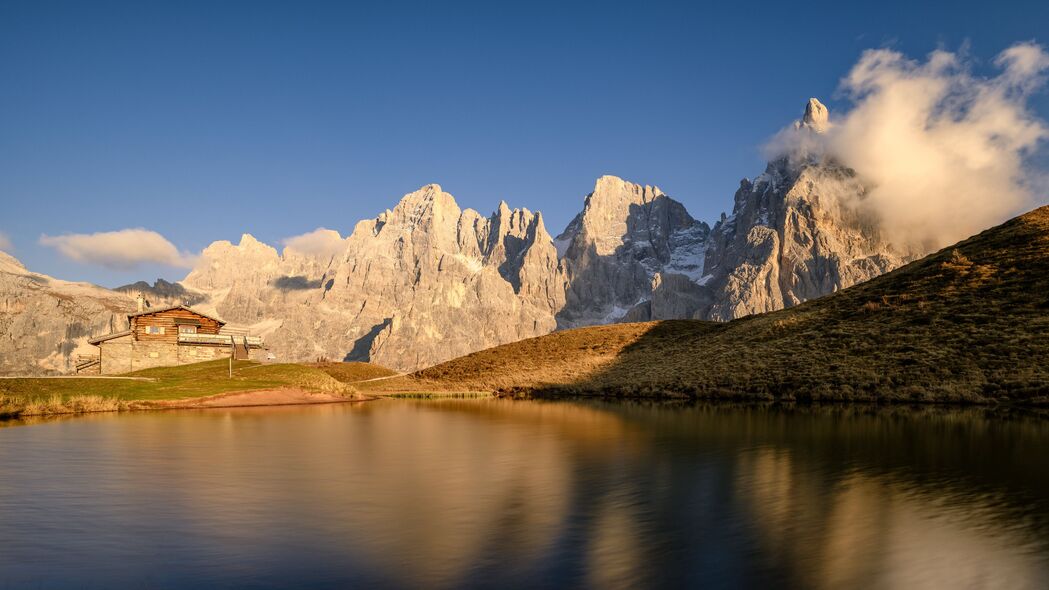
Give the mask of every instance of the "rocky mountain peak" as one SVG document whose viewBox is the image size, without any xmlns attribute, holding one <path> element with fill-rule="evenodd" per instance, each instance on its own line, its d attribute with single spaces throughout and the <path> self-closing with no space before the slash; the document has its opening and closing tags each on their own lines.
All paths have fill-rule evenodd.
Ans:
<svg viewBox="0 0 1049 590">
<path fill-rule="evenodd" d="M 587 200 L 587 205 L 592 203 L 596 206 L 621 205 L 638 204 L 650 201 L 665 194 L 657 187 L 636 184 L 612 175 L 605 175 L 597 179 L 594 189 Z"/>
<path fill-rule="evenodd" d="M 829 158 L 813 158 L 806 155 L 789 154 L 769 162 L 765 172 L 752 181 L 743 181 L 736 193 L 733 215 L 720 221 L 712 232 L 704 266 L 712 279 L 706 283 L 712 290 L 712 305 L 696 317 L 721 321 L 791 306 L 873 278 L 920 256 L 926 252 L 893 246 L 884 239 L 876 223 L 853 206 L 864 197 L 866 188 L 854 171 Z M 798 128 L 821 132 L 827 128 L 826 108 L 813 98 Z"/>
<path fill-rule="evenodd" d="M 557 238 L 559 251 L 573 246 L 577 250 L 592 248 L 597 255 L 605 256 L 614 254 L 628 241 L 635 240 L 638 226 L 651 226 L 653 207 L 661 211 L 667 208 L 684 211 L 682 206 L 668 197 L 657 187 L 632 183 L 615 176 L 605 175 L 597 180 L 593 191 L 585 198 L 583 210 Z M 686 212 L 683 219 L 686 224 L 694 221 Z"/>
<path fill-rule="evenodd" d="M 455 224 L 462 213 L 453 196 L 443 191 L 439 184 L 428 184 L 413 192 L 405 195 L 378 227 L 378 231 L 388 231 L 394 228 L 412 234 L 419 228 L 427 232 L 434 229 L 445 234 L 449 231 L 454 232 Z"/>
<path fill-rule="evenodd" d="M 496 214 L 500 217 L 507 217 L 511 214 L 511 210 L 509 206 L 505 200 L 500 200 L 497 210 Z"/>
<path fill-rule="evenodd" d="M 826 106 L 821 103 L 817 98 L 810 98 L 806 106 L 804 114 L 799 127 L 807 128 L 819 133 L 823 132 L 828 128 L 829 122 L 829 112 Z"/>
<path fill-rule="evenodd" d="M 439 184 L 431 183 L 404 195 L 392 211 L 395 214 L 410 215 L 414 212 L 419 212 L 449 206 L 459 208 L 451 194 L 444 192 Z"/>
<path fill-rule="evenodd" d="M 189 290 L 179 283 L 172 283 L 158 277 L 152 285 L 144 280 L 114 288 L 116 292 L 125 294 L 132 299 L 137 298 L 140 294 L 144 296 L 149 307 L 156 307 L 168 305 L 195 305 L 206 300 L 206 296 L 201 293 Z"/>
<path fill-rule="evenodd" d="M 557 315 L 560 327 L 570 327 L 630 319 L 642 320 L 651 318 L 652 281 L 663 273 L 679 275 L 687 284 L 702 277 L 703 251 L 709 228 L 691 217 L 682 204 L 667 196 L 657 187 L 637 185 L 614 176 L 603 176 L 596 181 L 594 191 L 586 198 L 583 210 L 553 242 L 561 255 L 569 284 L 566 305 Z"/>
<path fill-rule="evenodd" d="M 255 238 L 252 234 L 248 233 L 243 233 L 237 246 L 244 249 L 251 248 L 256 248 L 265 245 Z"/>
<path fill-rule="evenodd" d="M 226 240 L 213 242 L 203 250 L 197 264 L 182 282 L 193 289 L 207 290 L 226 287 L 266 272 L 272 273 L 280 264 L 281 257 L 275 248 L 259 241 L 250 234 L 244 233 L 236 246 Z"/>
</svg>

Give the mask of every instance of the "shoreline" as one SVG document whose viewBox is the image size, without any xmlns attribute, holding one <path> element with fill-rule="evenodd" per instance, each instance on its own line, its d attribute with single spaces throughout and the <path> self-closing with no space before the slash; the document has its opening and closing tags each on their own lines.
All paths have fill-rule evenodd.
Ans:
<svg viewBox="0 0 1049 590">
<path fill-rule="evenodd" d="M 420 392 L 364 394 L 356 398 L 293 387 L 280 387 L 256 390 L 229 392 L 197 398 L 120 402 L 104 408 L 88 408 L 28 413 L 0 412 L 0 427 L 9 422 L 70 418 L 81 415 L 108 413 L 303 406 L 360 403 L 385 399 L 441 401 L 484 398 L 509 401 L 570 402 L 621 402 L 645 404 L 673 404 L 678 405 L 707 404 L 729 406 L 773 406 L 791 410 L 827 408 L 874 410 L 979 410 L 1014 415 L 1018 412 L 1049 420 L 1049 406 L 998 402 L 984 403 L 940 401 L 870 400 L 815 400 L 795 401 L 746 398 L 654 396 L 605 396 L 583 395 L 559 396 L 510 396 L 493 393 L 467 392 Z"/>
<path fill-rule="evenodd" d="M 228 392 L 196 398 L 186 398 L 170 400 L 141 401 L 131 402 L 131 409 L 194 409 L 244 407 L 257 407 L 343 403 L 369 400 L 367 398 L 351 397 L 325 392 L 317 392 L 295 387 L 279 387 L 256 390 Z"/>
<path fill-rule="evenodd" d="M 255 390 L 227 392 L 201 397 L 164 400 L 135 400 L 131 401 L 98 399 L 81 400 L 79 404 L 72 400 L 72 407 L 61 405 L 53 411 L 48 410 L 27 412 L 18 408 L 0 412 L 0 421 L 86 414 L 191 409 L 207 409 L 337 404 L 373 401 L 380 398 L 376 396 L 358 396 L 350 397 L 332 393 L 312 391 L 296 387 L 279 387 Z"/>
</svg>

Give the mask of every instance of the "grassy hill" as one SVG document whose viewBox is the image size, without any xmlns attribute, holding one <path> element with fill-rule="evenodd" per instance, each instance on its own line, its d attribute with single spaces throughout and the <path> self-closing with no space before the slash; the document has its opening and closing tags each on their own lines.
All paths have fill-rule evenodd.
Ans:
<svg viewBox="0 0 1049 590">
<path fill-rule="evenodd" d="M 396 371 L 377 364 L 365 362 L 322 362 L 309 365 L 320 370 L 341 382 L 348 383 L 388 377 L 396 375 Z"/>
<path fill-rule="evenodd" d="M 876 279 L 796 307 L 719 324 L 686 320 L 614 325 L 566 331 L 481 351 L 419 372 L 409 377 L 377 382 L 375 389 L 432 391 L 481 390 L 530 395 L 610 395 L 801 400 L 860 400 L 960 402 L 1011 401 L 1049 405 L 1049 207 L 1043 207 Z"/>
</svg>

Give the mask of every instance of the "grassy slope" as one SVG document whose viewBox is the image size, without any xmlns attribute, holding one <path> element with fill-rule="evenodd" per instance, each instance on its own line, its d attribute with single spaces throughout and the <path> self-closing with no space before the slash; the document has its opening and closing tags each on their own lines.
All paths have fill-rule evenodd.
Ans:
<svg viewBox="0 0 1049 590">
<path fill-rule="evenodd" d="M 392 376 L 398 374 L 394 370 L 375 364 L 363 362 L 325 362 L 308 365 L 322 371 L 337 380 L 344 383 L 351 383 L 366 380 Z"/>
<path fill-rule="evenodd" d="M 235 361 L 233 379 L 228 378 L 228 360 L 218 360 L 174 367 L 164 367 L 137 371 L 127 375 L 152 379 L 148 381 L 87 378 L 46 379 L 42 378 L 0 379 L 0 416 L 100 409 L 122 409 L 128 407 L 128 402 L 141 402 L 195 398 L 231 392 L 287 387 L 297 387 L 310 390 L 342 393 L 350 391 L 345 385 L 319 369 L 302 365 L 290 364 L 263 365 L 250 361 Z"/>
<path fill-rule="evenodd" d="M 485 350 L 419 372 L 412 377 L 380 382 L 379 388 L 405 390 L 488 390 L 545 394 L 678 395 L 684 396 L 816 400 L 979 401 L 1004 400 L 1049 404 L 1049 207 L 1043 207 L 879 278 L 793 308 L 719 324 L 683 320 L 607 326 L 567 331 Z"/>
</svg>

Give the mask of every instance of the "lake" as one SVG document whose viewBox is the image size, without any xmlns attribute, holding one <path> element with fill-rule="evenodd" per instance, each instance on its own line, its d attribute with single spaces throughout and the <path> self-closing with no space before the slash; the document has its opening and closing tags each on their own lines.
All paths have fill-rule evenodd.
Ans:
<svg viewBox="0 0 1049 590">
<path fill-rule="evenodd" d="M 0 588 L 221 587 L 570 587 L 1047 588 L 1049 580 L 1049 420 L 1020 412 L 933 408 L 783 407 L 751 405 L 476 400 L 387 400 L 358 404 L 93 415 L 0 427 Z"/>
</svg>

